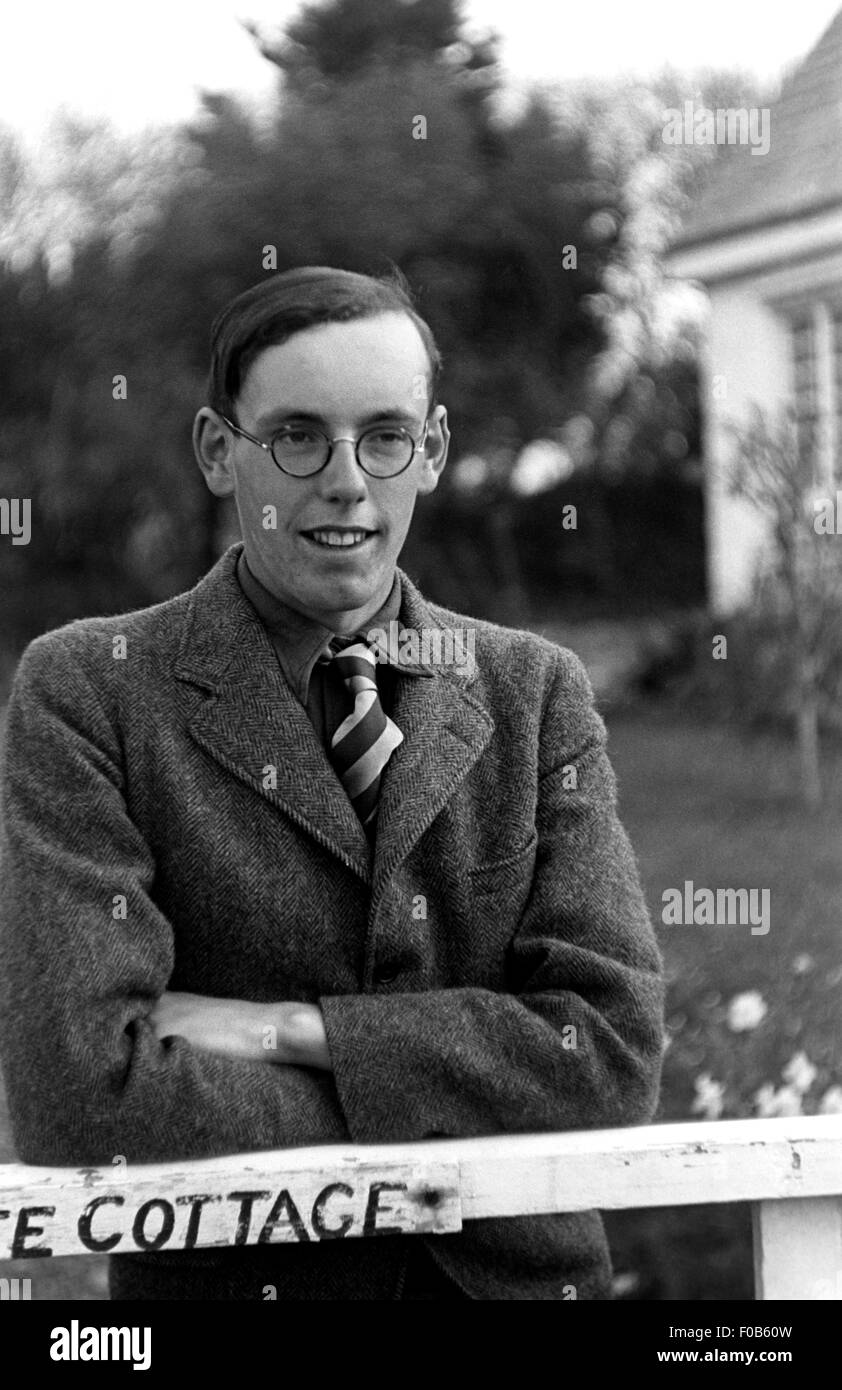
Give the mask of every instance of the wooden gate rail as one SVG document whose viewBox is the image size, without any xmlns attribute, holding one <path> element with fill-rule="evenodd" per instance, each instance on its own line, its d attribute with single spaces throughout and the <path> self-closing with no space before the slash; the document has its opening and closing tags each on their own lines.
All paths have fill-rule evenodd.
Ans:
<svg viewBox="0 0 842 1390">
<path fill-rule="evenodd" d="M 128 1156 L 116 1154 L 111 1167 L 77 1169 L 0 1165 L 0 1259 L 202 1247 L 376 1235 L 381 1232 L 445 1234 L 476 1218 L 749 1201 L 753 1207 L 756 1298 L 761 1299 L 842 1299 L 842 1115 L 652 1125 L 646 1127 L 430 1141 L 395 1145 L 343 1145 L 245 1154 L 180 1162 L 133 1164 Z"/>
</svg>

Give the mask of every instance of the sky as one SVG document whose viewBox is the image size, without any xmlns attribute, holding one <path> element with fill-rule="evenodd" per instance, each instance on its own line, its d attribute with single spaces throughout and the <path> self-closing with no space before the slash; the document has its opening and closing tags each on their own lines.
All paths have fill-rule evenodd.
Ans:
<svg viewBox="0 0 842 1390">
<path fill-rule="evenodd" d="M 186 119 L 196 110 L 199 90 L 234 90 L 260 104 L 270 99 L 276 70 L 262 57 L 238 20 L 245 17 L 268 27 L 283 25 L 300 9 L 299 0 L 136 0 L 131 4 L 105 0 L 33 0 L 4 6 L 0 27 L 0 120 L 34 141 L 54 109 L 61 105 L 87 115 L 104 113 L 123 131 Z M 772 8 L 766 0 L 706 0 L 705 5 L 676 4 L 676 0 L 593 0 L 585 6 L 558 8 L 548 0 L 464 0 L 465 19 L 476 28 L 494 27 L 501 34 L 503 64 L 513 82 L 632 72 L 642 77 L 667 65 L 688 69 L 706 65 L 745 68 L 765 79 L 775 77 L 812 48 L 842 0 L 798 0 L 797 4 Z"/>
</svg>

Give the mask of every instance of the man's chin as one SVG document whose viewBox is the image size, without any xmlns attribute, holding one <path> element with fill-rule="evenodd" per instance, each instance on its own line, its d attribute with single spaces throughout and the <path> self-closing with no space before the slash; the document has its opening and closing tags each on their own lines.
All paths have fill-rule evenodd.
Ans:
<svg viewBox="0 0 842 1390">
<path fill-rule="evenodd" d="M 387 573 L 380 564 L 374 569 L 357 573 L 343 572 L 339 567 L 330 575 L 320 574 L 312 576 L 310 582 L 303 585 L 309 606 L 326 612 L 355 611 L 375 605 L 375 612 L 388 597 L 395 563 Z"/>
<path fill-rule="evenodd" d="M 357 612 L 366 609 L 375 613 L 389 595 L 396 562 L 393 556 L 384 557 L 381 547 L 383 538 L 379 533 L 374 544 L 366 545 L 358 557 L 343 558 L 330 552 L 316 553 L 309 544 L 304 551 L 298 545 L 280 562 L 277 554 L 263 556 L 257 577 L 264 575 L 264 585 L 295 608 L 313 615 Z"/>
</svg>

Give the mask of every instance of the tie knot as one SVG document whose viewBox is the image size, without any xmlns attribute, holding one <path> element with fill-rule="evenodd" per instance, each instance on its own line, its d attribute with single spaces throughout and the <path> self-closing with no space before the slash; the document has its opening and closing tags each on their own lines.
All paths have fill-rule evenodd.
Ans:
<svg viewBox="0 0 842 1390">
<path fill-rule="evenodd" d="M 329 664 L 342 654 L 348 647 L 364 640 L 360 635 L 349 636 L 340 636 L 336 635 L 329 642 L 318 659 L 321 664 Z"/>
<path fill-rule="evenodd" d="M 374 682 L 377 657 L 374 650 L 360 634 L 349 637 L 334 637 L 328 645 L 327 654 L 319 658 L 347 681 L 365 677 L 370 682 Z"/>
</svg>

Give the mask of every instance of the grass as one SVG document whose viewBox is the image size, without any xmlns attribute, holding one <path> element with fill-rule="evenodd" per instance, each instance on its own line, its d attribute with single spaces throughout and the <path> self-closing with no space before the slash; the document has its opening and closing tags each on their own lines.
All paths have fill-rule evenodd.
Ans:
<svg viewBox="0 0 842 1390">
<path fill-rule="evenodd" d="M 823 770 L 828 797 L 820 812 L 809 814 L 799 805 L 797 767 L 791 746 L 776 736 L 747 737 L 721 725 L 703 725 L 649 710 L 609 718 L 609 748 L 618 779 L 621 815 L 637 852 L 648 901 L 664 954 L 668 983 L 667 1050 L 658 1120 L 693 1119 L 694 1081 L 704 1072 L 723 1085 L 722 1118 L 757 1115 L 756 1092 L 765 1083 L 781 1087 L 781 1071 L 801 1051 L 816 1068 L 815 1080 L 803 1098 L 803 1113 L 815 1113 L 831 1085 L 842 1083 L 842 942 L 840 926 L 842 808 L 839 748 L 827 750 Z M 608 1214 L 606 1219 L 616 1266 L 630 1297 L 653 1299 L 752 1299 L 750 1211 L 745 1204 Z M 769 934 L 752 935 L 749 926 L 661 926 L 662 893 L 689 878 L 698 887 L 768 888 L 771 907 Z M 759 993 L 768 1011 L 756 1027 L 736 1034 L 728 1027 L 727 1002 L 747 990 Z"/>
<path fill-rule="evenodd" d="M 659 1119 L 689 1118 L 695 1077 L 706 1070 L 726 1085 L 724 1117 L 755 1114 L 754 1095 L 762 1083 L 780 1084 L 780 1072 L 796 1052 L 804 1051 L 818 1072 L 805 1100 L 804 1113 L 814 1112 L 830 1085 L 842 1083 L 842 934 L 840 927 L 842 808 L 841 755 L 838 748 L 827 753 L 824 771 L 829 795 L 820 811 L 809 815 L 798 803 L 795 755 L 785 741 L 766 735 L 747 740 L 720 725 L 708 727 L 650 715 L 610 720 L 610 752 L 618 776 L 621 814 L 637 852 L 647 896 L 665 957 L 669 987 L 668 1030 L 671 1042 L 667 1053 Z M 696 886 L 769 889 L 772 921 L 767 935 L 753 935 L 747 926 L 660 926 L 663 891 L 691 879 Z M 735 994 L 757 990 L 768 1008 L 758 1027 L 736 1034 L 727 1027 L 727 1003 Z"/>
<path fill-rule="evenodd" d="M 637 852 L 647 897 L 664 953 L 668 979 L 668 1046 L 658 1120 L 691 1119 L 695 1079 L 704 1071 L 723 1084 L 723 1117 L 755 1114 L 754 1093 L 764 1082 L 780 1086 L 782 1069 L 796 1052 L 804 1052 L 816 1069 L 816 1079 L 804 1098 L 805 1113 L 815 1111 L 829 1086 L 842 1083 L 842 957 L 839 906 L 842 887 L 842 752 L 827 750 L 824 772 L 829 796 L 820 813 L 807 815 L 797 802 L 797 768 L 790 746 L 772 735 L 748 739 L 722 724 L 708 727 L 670 713 L 649 710 L 611 715 L 609 751 L 618 777 L 621 815 Z M 750 1218 L 746 1204 L 606 1214 L 621 1297 L 636 1299 L 752 1299 Z M 767 935 L 752 935 L 748 927 L 661 926 L 663 890 L 682 886 L 687 878 L 698 887 L 769 888 L 771 896 L 771 926 Z M 93 1256 L 73 1260 L 0 1263 L 0 1274 L 33 1278 L 33 1298 L 105 1298 L 104 1261 Z M 758 1027 L 736 1034 L 727 1025 L 727 1004 L 736 994 L 757 990 L 768 1009 Z M 0 1110 L 0 1161 L 12 1161 L 10 1147 L 3 1150 L 4 1118 Z"/>
</svg>

